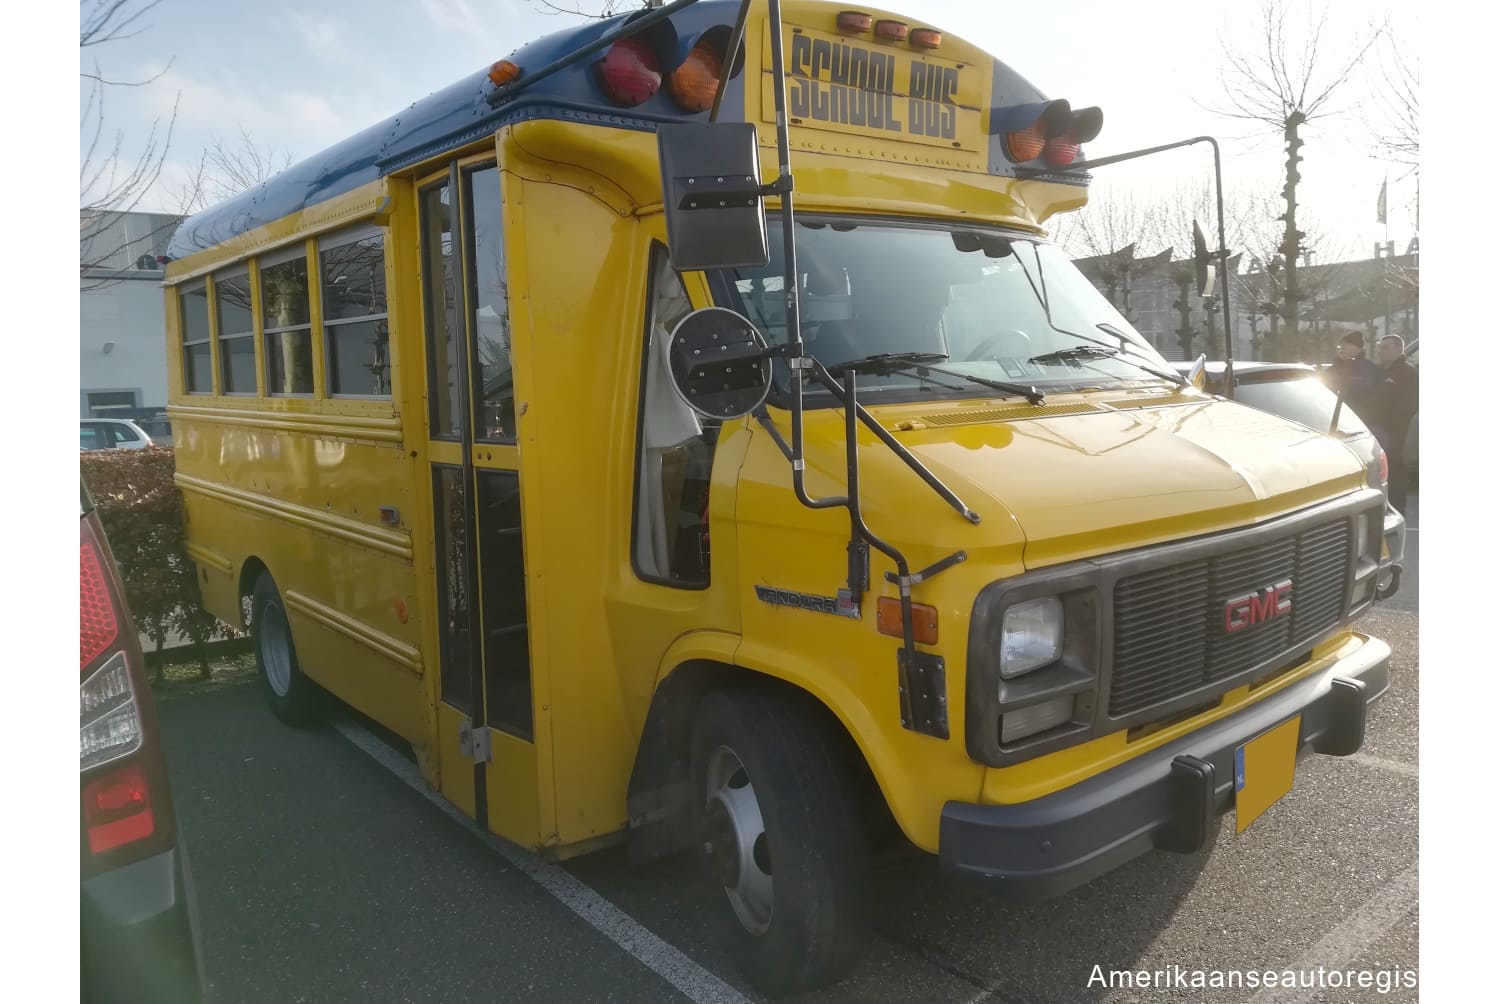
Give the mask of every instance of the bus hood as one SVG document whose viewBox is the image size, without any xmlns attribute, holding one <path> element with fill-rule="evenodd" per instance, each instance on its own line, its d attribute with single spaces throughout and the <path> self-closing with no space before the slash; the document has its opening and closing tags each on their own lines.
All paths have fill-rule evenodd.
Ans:
<svg viewBox="0 0 1500 1004">
<path fill-rule="evenodd" d="M 1239 526 L 1287 513 L 1363 485 L 1363 469 L 1350 451 L 1334 439 L 1260 411 L 1230 402 L 1208 401 L 1120 409 L 1088 406 L 1076 412 L 1027 419 L 1021 410 L 1015 420 L 964 422 L 964 413 L 914 415 L 899 424 L 898 438 L 988 521 L 1011 519 L 1024 538 L 1024 564 L 1033 568 Z"/>
</svg>

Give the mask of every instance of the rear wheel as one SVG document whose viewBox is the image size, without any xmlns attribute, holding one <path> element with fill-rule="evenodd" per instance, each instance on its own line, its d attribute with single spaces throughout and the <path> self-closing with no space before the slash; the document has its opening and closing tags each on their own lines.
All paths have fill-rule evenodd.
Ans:
<svg viewBox="0 0 1500 1004">
<path fill-rule="evenodd" d="M 252 600 L 252 632 L 257 663 L 263 689 L 274 713 L 287 724 L 300 725 L 316 720 L 324 710 L 323 692 L 302 673 L 297 659 L 285 608 L 276 586 L 269 574 L 262 574 L 256 582 Z"/>
<path fill-rule="evenodd" d="M 855 965 L 869 938 L 868 854 L 847 746 L 810 701 L 750 688 L 706 697 L 697 709 L 693 745 L 693 773 L 704 836 L 703 852 L 731 955 L 750 981 L 762 991 L 775 994 L 804 992 L 837 981 Z"/>
</svg>

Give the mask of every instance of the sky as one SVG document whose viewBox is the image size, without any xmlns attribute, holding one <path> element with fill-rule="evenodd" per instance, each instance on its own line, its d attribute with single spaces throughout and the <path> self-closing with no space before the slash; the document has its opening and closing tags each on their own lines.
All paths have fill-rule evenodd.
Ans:
<svg viewBox="0 0 1500 1004">
<path fill-rule="evenodd" d="M 545 13 L 537 0 L 396 0 L 229 3 L 218 0 L 163 0 L 140 20 L 138 34 L 83 51 L 111 79 L 151 83 L 110 89 L 109 122 L 126 135 L 125 160 L 154 121 L 178 116 L 163 178 L 140 208 L 176 212 L 188 176 L 205 146 L 247 132 L 259 146 L 291 154 L 294 161 L 322 149 L 576 18 Z M 1210 133 L 1223 143 L 1227 192 L 1277 197 L 1284 157 L 1279 136 L 1213 115 L 1204 109 L 1220 92 L 1220 36 L 1253 45 L 1248 4 L 1160 0 L 1139 4 L 1087 0 L 1032 5 L 958 0 L 890 0 L 889 8 L 980 45 L 1008 63 L 1049 96 L 1104 108 L 1105 129 L 1089 150 L 1094 157 Z M 1389 236 L 1402 252 L 1415 230 L 1416 181 L 1374 156 L 1366 118 L 1377 65 L 1372 58 L 1355 71 L 1340 104 L 1348 111 L 1305 129 L 1300 200 L 1318 246 L 1315 261 L 1368 256 L 1386 231 L 1376 221 L 1375 203 L 1383 180 L 1389 177 Z M 1099 171 L 1094 192 L 1099 201 L 1130 196 L 1148 201 L 1211 182 L 1211 156 L 1204 146 Z M 1340 54 L 1371 22 L 1391 16 L 1401 43 L 1416 43 L 1417 15 L 1412 0 L 1388 0 L 1394 7 L 1348 0 L 1327 0 L 1326 51 Z M 1290 0 L 1295 11 L 1321 8 L 1321 0 Z M 575 0 L 587 10 L 600 0 Z"/>
</svg>

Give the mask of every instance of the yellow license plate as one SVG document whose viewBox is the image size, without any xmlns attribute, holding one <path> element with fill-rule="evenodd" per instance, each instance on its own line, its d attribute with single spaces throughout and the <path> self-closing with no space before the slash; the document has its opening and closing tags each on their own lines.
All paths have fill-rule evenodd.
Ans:
<svg viewBox="0 0 1500 1004">
<path fill-rule="evenodd" d="M 1296 716 L 1236 748 L 1235 777 L 1236 832 L 1242 832 L 1293 787 L 1300 733 L 1300 716 Z"/>
</svg>

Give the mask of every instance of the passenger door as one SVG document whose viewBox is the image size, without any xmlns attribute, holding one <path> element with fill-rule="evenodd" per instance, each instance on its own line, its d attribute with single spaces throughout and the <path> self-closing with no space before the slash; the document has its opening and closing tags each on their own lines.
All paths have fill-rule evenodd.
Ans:
<svg viewBox="0 0 1500 1004">
<path fill-rule="evenodd" d="M 466 158 L 418 184 L 418 205 L 426 319 L 429 427 L 439 601 L 440 681 L 439 722 L 442 792 L 490 830 L 530 846 L 538 835 L 537 785 L 520 484 L 499 174 L 494 160 Z"/>
</svg>

